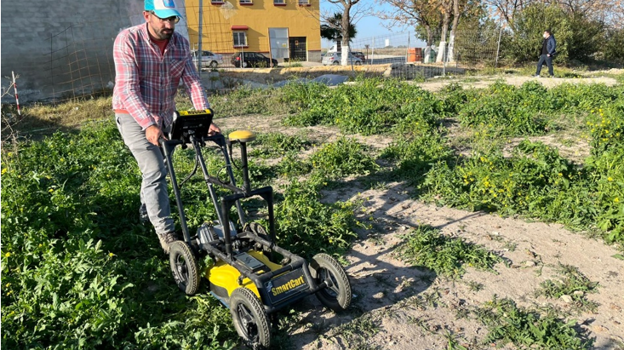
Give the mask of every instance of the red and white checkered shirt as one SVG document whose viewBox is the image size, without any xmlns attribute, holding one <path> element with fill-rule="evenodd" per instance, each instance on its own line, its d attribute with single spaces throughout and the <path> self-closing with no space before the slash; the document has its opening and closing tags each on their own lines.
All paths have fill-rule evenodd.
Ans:
<svg viewBox="0 0 624 350">
<path fill-rule="evenodd" d="M 175 105 L 175 98 L 181 79 L 189 93 L 195 109 L 200 110 L 210 108 L 208 100 L 192 61 L 188 40 L 178 33 L 174 32 L 162 55 L 157 45 L 150 40 L 147 23 L 124 29 L 119 33 L 114 43 L 113 53 L 116 72 L 115 84 L 113 94 L 113 110 L 118 111 L 127 111 L 139 124 L 144 130 L 151 125 L 171 126 Z"/>
</svg>

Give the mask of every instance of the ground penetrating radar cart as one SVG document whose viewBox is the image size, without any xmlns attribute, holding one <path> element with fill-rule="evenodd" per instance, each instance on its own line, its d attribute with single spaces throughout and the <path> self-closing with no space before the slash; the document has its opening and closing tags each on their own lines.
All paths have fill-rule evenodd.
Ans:
<svg viewBox="0 0 624 350">
<path fill-rule="evenodd" d="M 311 294 L 315 294 L 322 304 L 335 311 L 342 311 L 349 307 L 352 296 L 351 286 L 347 274 L 339 263 L 332 257 L 323 253 L 315 255 L 309 263 L 303 258 L 276 245 L 275 221 L 273 205 L 273 189 L 269 186 L 252 190 L 250 185 L 247 154 L 247 143 L 255 140 L 255 135 L 248 131 L 236 131 L 229 134 L 227 139 L 223 134 L 207 135 L 214 115 L 212 110 L 176 112 L 168 140 L 161 139 L 160 144 L 168 169 L 179 213 L 183 239 L 170 244 L 169 256 L 171 269 L 178 287 L 188 295 L 196 294 L 200 283 L 199 259 L 207 255 L 215 262 L 209 267 L 205 276 L 208 280 L 211 293 L 230 309 L 235 328 L 246 344 L 253 348 L 269 348 L 271 341 L 269 315 Z M 207 186 L 210 199 L 217 214 L 217 222 L 207 222 L 200 226 L 195 235 L 191 235 L 188 228 L 180 191 L 180 187 L 197 172 L 200 167 Z M 194 149 L 195 167 L 180 184 L 177 180 L 172 156 L 178 146 Z M 268 213 L 268 231 L 257 222 L 249 222 L 240 201 L 251 197 L 259 197 L 265 202 Z M 214 149 L 224 157 L 226 178 L 209 174 L 203 155 L 206 149 Z M 240 153 L 240 169 L 242 173 L 242 186 L 238 187 L 235 180 L 233 152 L 234 146 L 238 146 Z M 215 185 L 228 190 L 230 194 L 218 198 Z M 235 212 L 235 217 L 231 219 L 231 212 Z"/>
</svg>

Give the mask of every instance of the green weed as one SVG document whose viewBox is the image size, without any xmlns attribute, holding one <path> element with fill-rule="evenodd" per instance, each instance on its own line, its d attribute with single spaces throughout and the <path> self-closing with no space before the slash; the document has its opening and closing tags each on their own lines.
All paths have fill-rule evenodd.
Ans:
<svg viewBox="0 0 624 350">
<path fill-rule="evenodd" d="M 555 149 L 536 142 L 523 141 L 513 152 L 512 156 L 508 158 L 495 149 L 488 154 L 476 154 L 471 157 L 463 158 L 456 164 L 446 161 L 440 161 L 436 163 L 421 182 L 420 189 L 427 199 L 435 199 L 439 204 L 456 206 L 476 210 L 496 211 L 504 215 L 522 214 L 544 220 L 561 222 L 575 228 L 590 228 L 596 224 L 601 229 L 606 240 L 610 242 L 623 240 L 624 207 L 621 202 L 624 197 L 624 181 L 622 169 L 624 149 L 620 144 L 614 145 L 610 149 L 588 159 L 585 166 L 581 167 L 560 156 Z"/>
<path fill-rule="evenodd" d="M 232 348 L 236 337 L 231 329 L 229 315 L 216 300 L 206 303 L 199 299 L 186 299 L 172 281 L 168 261 L 161 256 L 162 251 L 154 234 L 138 222 L 140 176 L 134 160 L 126 149 L 112 120 L 87 126 L 77 135 L 58 133 L 41 141 L 21 144 L 19 153 L 7 154 L 2 158 L 2 303 L 3 347 L 12 348 L 26 347 L 75 349 L 86 348 L 204 347 L 214 349 Z"/>
<path fill-rule="evenodd" d="M 447 237 L 439 233 L 439 231 L 429 226 L 420 226 L 403 237 L 404 241 L 403 245 L 398 249 L 397 253 L 401 258 L 414 265 L 424 266 L 436 272 L 437 274 L 452 278 L 460 278 L 465 272 L 465 267 L 467 266 L 479 269 L 493 271 L 493 266 L 502 260 L 499 256 L 483 248 L 460 239 Z"/>
<path fill-rule="evenodd" d="M 532 348 L 553 350 L 558 349 L 591 349 L 594 339 L 588 339 L 585 334 L 577 330 L 575 321 L 566 322 L 558 317 L 554 311 L 546 310 L 545 314 L 532 310 L 519 308 L 512 299 L 499 299 L 495 297 L 492 301 L 486 303 L 474 311 L 475 317 L 487 327 L 489 332 L 484 341 L 485 344 L 495 342 L 502 346 L 509 343 L 522 348 Z"/>
<path fill-rule="evenodd" d="M 352 139 L 342 137 L 335 142 L 325 144 L 318 150 L 312 154 L 309 160 L 314 170 L 313 177 L 325 180 L 336 180 L 351 175 L 367 175 L 377 170 L 379 167 L 375 162 L 370 149 Z"/>
<path fill-rule="evenodd" d="M 478 292 L 484 289 L 484 284 L 478 282 L 472 281 L 467 282 L 470 291 L 477 292 Z"/>
<path fill-rule="evenodd" d="M 319 201 L 320 197 L 319 191 L 313 183 L 300 181 L 295 179 L 290 182 L 284 191 L 284 199 L 277 204 L 275 209 L 276 223 L 280 245 L 298 254 L 309 257 L 319 252 L 326 252 L 341 255 L 347 250 L 352 240 L 357 236 L 353 230 L 358 226 L 354 213 L 357 209 L 357 203 L 345 202 L 340 202 L 329 204 L 324 204 Z"/>
<path fill-rule="evenodd" d="M 2 159 L 2 252 L 2 305 L 3 347 L 16 348 L 20 347 L 77 349 L 82 348 L 184 348 L 229 349 L 239 340 L 231 325 L 230 313 L 202 290 L 194 298 L 185 298 L 172 280 L 169 265 L 151 228 L 140 224 L 138 219 L 140 176 L 136 163 L 123 143 L 112 120 L 85 126 L 75 135 L 58 133 L 41 141 L 18 144 L 18 152 L 4 152 Z M 322 251 L 334 254 L 347 250 L 354 235 L 356 203 L 320 204 L 319 184 L 293 181 L 282 194 L 276 193 L 276 213 L 280 244 L 308 257 Z M 197 175 L 186 182 L 181 191 L 191 231 L 205 220 L 216 219 L 203 180 Z M 190 150 L 177 150 L 173 159 L 180 180 L 191 172 L 194 163 Z M 205 150 L 205 158 L 210 172 L 224 179 L 224 164 L 218 152 Z M 256 202 L 243 202 L 244 207 L 256 210 Z M 258 166 L 251 162 L 251 173 L 258 175 Z M 234 169 L 239 182 L 241 171 Z"/>
<path fill-rule="evenodd" d="M 337 327 L 333 329 L 332 334 L 333 338 L 339 336 L 345 338 L 346 342 L 350 348 L 357 349 L 378 349 L 380 348 L 371 346 L 369 339 L 377 334 L 380 330 L 379 320 L 374 319 L 371 314 L 365 314 L 360 317 L 350 322 Z"/>
<path fill-rule="evenodd" d="M 272 158 L 282 156 L 292 152 L 297 153 L 311 148 L 314 144 L 310 141 L 299 135 L 288 135 L 277 132 L 272 132 L 270 133 L 262 133 L 257 135 L 258 137 L 256 141 L 251 145 L 253 147 L 249 153 L 250 158 L 258 157 L 267 158 Z"/>
<path fill-rule="evenodd" d="M 400 138 L 382 151 L 380 158 L 395 162 L 397 168 L 393 175 L 400 178 L 404 178 L 413 183 L 420 183 L 425 175 L 431 168 L 435 164 L 439 162 L 446 162 L 450 160 L 452 156 L 452 150 L 444 144 L 442 137 L 436 131 L 422 133 L 411 137 Z"/>
<path fill-rule="evenodd" d="M 559 267 L 560 280 L 549 280 L 545 281 L 540 284 L 540 289 L 536 292 L 536 296 L 542 295 L 549 298 L 553 298 L 557 299 L 565 295 L 569 296 L 573 301 L 574 306 L 580 311 L 595 311 L 598 305 L 594 302 L 587 300 L 586 293 L 597 293 L 598 282 L 592 282 L 575 267 L 573 266 L 560 264 Z"/>
<path fill-rule="evenodd" d="M 404 130 L 414 123 L 435 123 L 440 107 L 440 102 L 431 93 L 397 80 L 368 79 L 358 78 L 355 85 L 342 85 L 330 90 L 327 86 L 316 84 L 288 84 L 284 90 L 284 102 L 291 104 L 291 115 L 284 120 L 287 125 L 303 126 L 316 125 L 336 125 L 345 133 L 359 133 L 367 135 L 391 132 L 394 126 Z"/>
</svg>

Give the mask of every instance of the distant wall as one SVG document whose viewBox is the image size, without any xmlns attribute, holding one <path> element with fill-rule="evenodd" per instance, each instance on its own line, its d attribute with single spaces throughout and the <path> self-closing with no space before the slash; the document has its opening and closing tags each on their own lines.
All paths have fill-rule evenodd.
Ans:
<svg viewBox="0 0 624 350">
<path fill-rule="evenodd" d="M 144 0 L 31 0 L 27 1 L 3 1 L 1 15 L 1 75 L 3 88 L 10 86 L 11 71 L 20 76 L 17 80 L 20 103 L 35 100 L 62 100 L 86 93 L 103 90 L 114 80 L 114 66 L 112 58 L 113 41 L 121 29 L 144 22 L 142 15 Z M 179 30 L 188 36 L 185 26 L 180 26 Z M 11 102 L 14 98 L 5 97 L 2 102 Z M 184 0 L 178 0 L 178 5 L 184 5 Z"/>
</svg>

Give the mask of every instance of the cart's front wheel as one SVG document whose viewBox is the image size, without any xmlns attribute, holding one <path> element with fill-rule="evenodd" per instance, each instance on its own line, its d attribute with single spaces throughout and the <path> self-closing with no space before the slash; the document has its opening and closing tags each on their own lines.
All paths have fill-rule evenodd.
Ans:
<svg viewBox="0 0 624 350">
<path fill-rule="evenodd" d="M 323 305 L 335 311 L 342 311 L 347 309 L 351 303 L 352 295 L 351 286 L 347 274 L 340 264 L 332 257 L 326 254 L 322 253 L 314 256 L 310 264 L 310 268 L 312 276 L 318 284 L 325 284 L 326 288 L 319 290 L 316 295 Z"/>
<path fill-rule="evenodd" d="M 263 307 L 260 301 L 253 292 L 246 288 L 241 287 L 234 290 L 230 297 L 230 310 L 235 328 L 240 337 L 245 341 L 245 343 L 253 348 L 269 348 L 270 344 L 270 331 L 268 319 Z"/>
<path fill-rule="evenodd" d="M 196 259 L 193 253 L 187 244 L 182 241 L 176 241 L 170 244 L 170 251 L 169 255 L 170 261 L 170 266 L 175 280 L 179 288 L 188 295 L 192 295 L 196 293 L 199 286 L 199 271 Z"/>
</svg>

